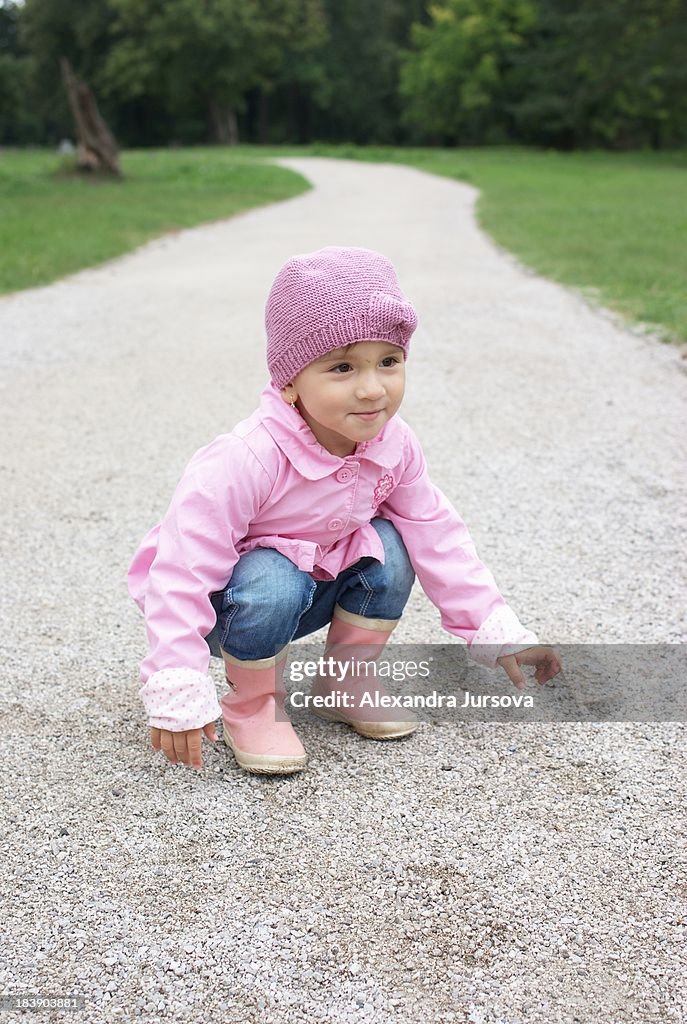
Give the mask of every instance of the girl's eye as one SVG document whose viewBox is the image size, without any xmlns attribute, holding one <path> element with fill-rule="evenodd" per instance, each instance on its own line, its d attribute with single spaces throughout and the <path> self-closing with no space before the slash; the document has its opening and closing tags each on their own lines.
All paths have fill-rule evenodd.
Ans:
<svg viewBox="0 0 687 1024">
<path fill-rule="evenodd" d="M 399 362 L 398 358 L 394 356 L 386 356 L 382 361 L 382 365 L 387 367 L 395 365 Z"/>
<path fill-rule="evenodd" d="M 332 372 L 337 373 L 340 371 L 345 372 L 351 369 L 351 365 L 346 363 L 342 363 L 332 368 Z"/>
</svg>

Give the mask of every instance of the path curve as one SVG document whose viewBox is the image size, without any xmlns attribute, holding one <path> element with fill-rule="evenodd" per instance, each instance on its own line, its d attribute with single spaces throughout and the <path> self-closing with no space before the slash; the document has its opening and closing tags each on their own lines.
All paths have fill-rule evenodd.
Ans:
<svg viewBox="0 0 687 1024">
<path fill-rule="evenodd" d="M 523 621 L 555 643 L 684 643 L 685 441 L 687 437 L 687 383 L 675 350 L 622 328 L 573 293 L 528 272 L 494 246 L 475 225 L 475 189 L 405 167 L 316 159 L 280 160 L 310 178 L 315 189 L 291 200 L 152 242 L 133 254 L 49 286 L 0 298 L 2 638 L 6 863 L 20 891 L 4 910 L 12 943 L 0 968 L 2 991 L 85 992 L 88 1020 L 121 1019 L 121 1006 L 151 1017 L 160 1001 L 180 1001 L 173 1020 L 195 1019 L 186 987 L 190 982 L 204 1013 L 242 1006 L 245 1021 L 469 1021 L 486 1024 L 586 1021 L 678 1022 L 686 1005 L 679 978 L 674 866 L 681 829 L 682 727 L 669 724 L 426 727 L 410 741 L 381 747 L 304 719 L 299 727 L 313 760 L 309 771 L 292 779 L 262 780 L 241 775 L 219 744 L 201 777 L 166 765 L 148 749 L 135 685 L 144 629 L 124 590 L 124 569 L 143 532 L 159 517 L 191 452 L 250 413 L 265 379 L 262 308 L 272 278 L 287 256 L 333 243 L 377 247 L 392 259 L 421 319 L 411 349 L 404 414 L 424 441 L 433 476 L 465 517 L 480 552 Z M 398 638 L 445 642 L 436 612 L 417 588 Z"/>
</svg>

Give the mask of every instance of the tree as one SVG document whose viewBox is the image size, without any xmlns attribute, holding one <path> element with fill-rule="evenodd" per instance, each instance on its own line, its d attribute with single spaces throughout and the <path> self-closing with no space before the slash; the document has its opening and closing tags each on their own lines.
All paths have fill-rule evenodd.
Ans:
<svg viewBox="0 0 687 1024">
<path fill-rule="evenodd" d="M 0 0 L 0 144 L 13 144 L 31 141 L 38 128 L 37 119 L 32 115 L 29 97 L 31 68 L 31 61 L 21 45 L 19 37 L 19 6 L 7 0 Z"/>
<path fill-rule="evenodd" d="M 253 104 L 253 137 L 262 142 L 269 142 L 275 114 L 278 122 L 277 131 L 282 138 L 303 142 L 309 140 L 312 106 L 327 102 L 330 94 L 327 71 L 320 52 L 328 37 L 323 0 L 262 0 L 261 7 L 269 25 L 269 32 L 266 36 L 259 85 L 248 98 Z"/>
<path fill-rule="evenodd" d="M 427 25 L 415 25 L 411 35 L 412 49 L 405 54 L 401 70 L 400 91 L 406 102 L 403 121 L 421 136 L 431 136 L 436 141 L 475 143 L 487 141 L 504 141 L 511 132 L 506 104 L 508 74 L 515 54 L 524 44 L 536 21 L 535 0 L 445 0 L 430 8 L 431 22 Z"/>
<path fill-rule="evenodd" d="M 91 83 L 113 132 L 126 144 L 204 141 L 207 137 L 226 142 L 236 141 L 240 130 L 251 138 L 308 141 L 314 137 L 360 141 L 400 141 L 398 81 L 399 47 L 406 43 L 412 20 L 424 18 L 424 0 L 267 0 L 25 0 L 24 33 L 36 72 L 33 81 L 35 103 L 57 137 L 70 129 L 69 111 L 59 81 L 59 58 L 65 55 L 79 77 Z"/>
<path fill-rule="evenodd" d="M 80 171 L 100 173 L 105 172 L 121 178 L 117 145 L 111 132 L 101 115 L 92 92 L 88 85 L 76 77 L 67 58 L 62 58 L 61 65 L 64 84 L 66 90 L 75 127 L 78 144 L 78 167 Z"/>
<path fill-rule="evenodd" d="M 399 125 L 400 99 L 398 95 L 399 50 L 407 42 L 412 22 L 424 18 L 425 0 L 313 0 L 295 2 L 309 8 L 307 20 L 301 16 L 300 27 L 292 31 L 283 8 L 277 18 L 285 27 L 276 60 L 270 64 L 271 84 L 267 87 L 278 138 L 304 142 L 316 139 L 335 140 L 342 139 L 357 142 L 399 142 L 402 137 Z M 264 130 L 257 137 L 266 142 Z"/>
<path fill-rule="evenodd" d="M 67 97 L 62 84 L 61 59 L 66 58 L 78 76 L 91 83 L 99 94 L 99 76 L 109 43 L 109 32 L 113 17 L 107 0 L 26 0 L 19 16 L 20 39 L 31 57 L 31 94 L 37 113 L 44 121 L 48 134 L 56 139 L 70 132 L 71 122 Z M 108 110 L 104 115 L 110 120 Z"/>
<path fill-rule="evenodd" d="M 108 90 L 123 100 L 150 94 L 161 97 L 170 111 L 183 115 L 198 109 L 204 110 L 210 135 L 216 141 L 229 144 L 238 142 L 238 114 L 245 109 L 247 92 L 270 83 L 270 66 L 280 63 L 279 44 L 285 32 L 284 15 L 297 17 L 304 2 L 281 0 L 181 0 L 109 0 L 116 13 L 114 43 L 108 55 L 105 72 Z"/>
<path fill-rule="evenodd" d="M 376 0 L 375 4 L 364 0 L 326 0 L 325 5 L 328 37 L 318 55 L 326 71 L 327 89 L 325 103 L 316 105 L 313 116 L 313 131 L 316 137 L 327 139 L 336 138 L 359 143 L 393 141 L 397 130 L 398 114 L 397 82 L 398 76 L 397 46 L 392 38 L 399 7 L 395 0 Z"/>
<path fill-rule="evenodd" d="M 681 144 L 687 139 L 687 8 L 682 0 L 617 0 L 612 4 L 599 4 L 594 0 L 539 0 L 539 14 L 536 30 L 531 34 L 528 47 L 515 58 L 515 67 L 511 80 L 512 112 L 519 136 L 527 141 L 568 147 L 594 145 L 624 148 Z"/>
</svg>

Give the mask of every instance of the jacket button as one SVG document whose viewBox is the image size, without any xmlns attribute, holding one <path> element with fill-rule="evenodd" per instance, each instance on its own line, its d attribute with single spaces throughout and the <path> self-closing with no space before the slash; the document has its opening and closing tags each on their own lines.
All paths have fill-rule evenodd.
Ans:
<svg viewBox="0 0 687 1024">
<path fill-rule="evenodd" d="M 351 470 L 347 468 L 343 468 L 338 471 L 336 477 L 337 481 L 344 483 L 348 482 L 352 478 L 353 474 Z"/>
<path fill-rule="evenodd" d="M 338 518 L 334 518 L 328 522 L 328 529 L 332 531 L 337 531 L 341 529 L 343 525 L 342 520 Z"/>
</svg>

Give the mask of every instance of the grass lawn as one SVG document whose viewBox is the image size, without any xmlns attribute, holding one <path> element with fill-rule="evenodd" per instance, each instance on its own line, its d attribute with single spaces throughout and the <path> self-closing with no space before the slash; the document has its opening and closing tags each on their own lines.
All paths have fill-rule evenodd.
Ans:
<svg viewBox="0 0 687 1024">
<path fill-rule="evenodd" d="M 124 152 L 121 159 L 125 181 L 83 179 L 60 172 L 63 159 L 48 151 L 0 151 L 0 293 L 40 285 L 129 251 L 159 234 L 230 216 L 249 208 L 291 197 L 311 187 L 302 177 L 239 149 L 196 148 Z"/>
<path fill-rule="evenodd" d="M 321 154 L 398 162 L 473 184 L 482 191 L 478 204 L 478 221 L 497 243 L 543 275 L 582 290 L 592 300 L 603 303 L 629 319 L 660 328 L 666 340 L 687 342 L 687 152 L 649 153 L 561 153 L 513 147 L 449 150 L 342 147 L 319 147 Z"/>
<path fill-rule="evenodd" d="M 322 155 L 410 164 L 425 170 L 472 183 L 482 191 L 477 216 L 496 242 L 544 275 L 577 287 L 631 319 L 658 326 L 673 340 L 687 341 L 687 306 L 684 295 L 687 272 L 687 153 L 554 153 L 514 147 L 448 150 L 316 145 L 307 147 L 202 148 L 125 152 L 121 160 L 127 181 L 104 184 L 53 176 L 61 159 L 46 151 L 0 151 L 0 292 L 37 285 L 121 253 L 162 232 L 230 215 L 242 209 L 294 195 L 308 186 L 297 174 L 263 163 L 266 157 L 281 155 Z"/>
</svg>

